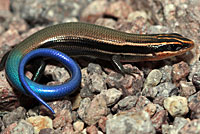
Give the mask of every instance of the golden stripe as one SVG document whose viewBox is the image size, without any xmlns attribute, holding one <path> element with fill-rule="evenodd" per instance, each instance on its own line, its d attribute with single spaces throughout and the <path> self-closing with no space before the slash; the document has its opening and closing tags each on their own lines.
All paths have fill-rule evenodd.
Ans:
<svg viewBox="0 0 200 134">
<path fill-rule="evenodd" d="M 177 41 L 183 42 L 189 44 L 193 44 L 193 41 L 187 41 L 176 38 L 163 37 L 158 37 L 158 39 L 170 39 L 168 40 L 172 39 L 179 40 Z"/>
<path fill-rule="evenodd" d="M 178 42 L 168 42 L 152 43 L 135 43 L 122 41 L 115 39 L 117 40 L 111 39 L 110 40 L 106 39 L 97 38 L 86 36 L 79 36 L 75 35 L 77 36 L 65 36 L 67 37 L 61 36 L 56 36 L 57 40 L 58 38 L 61 43 L 63 41 L 61 40 L 68 39 L 82 39 L 80 38 L 91 40 L 98 42 L 106 43 L 111 45 L 122 46 L 126 45 L 135 46 L 145 46 L 160 45 L 176 44 L 182 45 L 182 43 Z M 40 45 L 49 41 L 56 41 L 55 37 L 51 37 L 40 43 Z"/>
</svg>

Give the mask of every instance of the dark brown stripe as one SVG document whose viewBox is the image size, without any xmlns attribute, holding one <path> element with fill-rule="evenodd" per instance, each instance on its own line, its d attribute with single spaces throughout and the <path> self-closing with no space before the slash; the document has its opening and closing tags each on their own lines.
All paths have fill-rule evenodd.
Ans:
<svg viewBox="0 0 200 134">
<path fill-rule="evenodd" d="M 73 47 L 77 53 L 81 51 L 92 51 L 95 53 L 96 51 L 100 51 L 100 50 L 113 53 L 127 53 L 146 54 L 159 52 L 168 51 L 177 51 L 184 47 L 188 47 L 187 46 L 181 45 L 178 43 L 177 45 L 175 41 L 171 44 L 166 44 L 168 45 L 163 44 L 159 45 L 155 45 L 143 46 L 144 45 L 138 46 L 125 45 L 123 46 L 115 45 L 103 42 L 99 42 L 95 40 L 91 40 L 82 38 L 81 39 L 75 40 L 73 39 L 59 40 L 59 42 L 51 42 L 51 41 L 44 44 L 40 47 L 47 47 L 56 46 L 53 48 L 65 47 L 72 51 Z M 80 48 L 80 50 L 76 50 L 78 49 L 76 47 Z"/>
</svg>

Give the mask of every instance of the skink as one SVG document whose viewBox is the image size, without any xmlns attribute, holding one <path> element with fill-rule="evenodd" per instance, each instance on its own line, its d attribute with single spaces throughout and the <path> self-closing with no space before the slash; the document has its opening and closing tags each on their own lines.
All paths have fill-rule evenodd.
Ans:
<svg viewBox="0 0 200 134">
<path fill-rule="evenodd" d="M 5 61 L 6 61 L 5 69 L 9 82 L 17 89 L 21 91 L 27 95 L 27 91 L 23 87 L 19 79 L 19 65 L 24 56 L 33 50 L 40 48 L 50 48 L 58 50 L 72 56 L 86 56 L 98 58 L 111 61 L 117 66 L 119 70 L 126 73 L 126 71 L 121 64 L 121 62 L 132 62 L 149 61 L 160 60 L 174 56 L 180 55 L 188 51 L 194 47 L 194 42 L 180 35 L 175 33 L 163 34 L 135 34 L 127 33 L 96 25 L 84 23 L 77 22 L 73 22 L 69 23 L 60 24 L 48 27 L 42 30 L 37 32 L 23 41 L 17 45 L 10 51 L 8 56 L 3 56 L 1 64 L 2 67 Z M 47 89 L 45 89 L 44 85 L 40 85 L 30 81 L 27 81 L 31 88 L 37 95 L 43 99 L 51 99 L 58 98 L 65 95 L 70 93 L 66 91 L 64 95 L 60 90 L 54 95 L 53 91 L 56 91 L 56 87 L 52 86 Z M 61 87 L 64 85 L 60 85 Z"/>
</svg>

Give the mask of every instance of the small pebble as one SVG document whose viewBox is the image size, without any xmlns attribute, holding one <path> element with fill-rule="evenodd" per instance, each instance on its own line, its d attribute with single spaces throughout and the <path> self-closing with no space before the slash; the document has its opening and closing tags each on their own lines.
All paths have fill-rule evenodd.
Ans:
<svg viewBox="0 0 200 134">
<path fill-rule="evenodd" d="M 88 73 L 91 74 L 95 73 L 100 74 L 104 73 L 103 72 L 101 66 L 99 64 L 89 63 L 87 69 Z"/>
<path fill-rule="evenodd" d="M 157 109 L 155 104 L 151 103 L 148 104 L 142 109 L 148 113 L 151 118 L 155 113 Z"/>
<path fill-rule="evenodd" d="M 181 96 L 188 97 L 194 94 L 195 92 L 196 94 L 196 90 L 193 84 L 191 83 L 193 82 L 180 81 L 180 91 L 179 91 Z"/>
<path fill-rule="evenodd" d="M 34 129 L 34 133 L 38 133 L 37 134 L 39 133 L 41 129 L 48 128 L 53 128 L 53 123 L 51 119 L 49 117 L 45 116 L 32 116 L 34 117 L 30 117 L 26 119 L 26 121 L 33 125 Z"/>
<path fill-rule="evenodd" d="M 108 110 L 107 106 L 106 101 L 103 95 L 99 94 L 101 95 L 97 95 L 92 101 L 88 98 L 83 99 L 78 110 L 78 114 L 79 116 L 86 124 L 91 125 L 92 125 L 98 122 L 100 118 L 107 115 L 108 114 Z"/>
<path fill-rule="evenodd" d="M 188 97 L 190 112 L 191 110 L 190 118 L 193 119 L 199 119 L 200 117 L 200 91 L 198 92 L 192 96 L 191 95 L 189 99 Z"/>
<path fill-rule="evenodd" d="M 53 126 L 54 128 L 58 128 L 66 126 L 67 123 L 72 123 L 73 119 L 72 121 L 72 113 L 69 111 L 71 110 L 65 109 L 62 110 L 57 112 L 56 115 L 56 116 L 53 121 Z"/>
<path fill-rule="evenodd" d="M 138 99 L 138 97 L 136 96 L 128 96 L 124 98 L 118 102 L 118 106 L 120 110 L 126 110 L 130 109 L 135 106 Z"/>
<path fill-rule="evenodd" d="M 162 133 L 165 134 L 179 134 L 179 132 L 188 122 L 189 124 L 189 120 L 186 119 L 182 117 L 175 117 L 174 121 L 172 125 L 164 124 L 162 126 Z"/>
<path fill-rule="evenodd" d="M 185 97 L 177 96 L 171 96 L 173 97 L 169 97 L 164 100 L 164 106 L 165 108 L 170 114 L 171 115 L 174 117 L 177 116 L 183 116 L 187 114 L 189 110 L 188 107 L 188 103 L 186 98 Z"/>
<path fill-rule="evenodd" d="M 162 73 L 159 71 L 161 70 L 155 69 L 151 71 L 148 75 L 145 81 L 144 86 L 145 87 L 153 87 L 159 84 L 162 77 Z"/>
<path fill-rule="evenodd" d="M 200 132 L 200 126 L 199 128 L 200 124 L 200 119 L 195 119 L 189 122 L 187 122 L 186 126 L 185 124 L 183 128 L 181 128 L 181 131 L 180 129 L 179 134 L 199 134 Z"/>
<path fill-rule="evenodd" d="M 171 77 L 172 71 L 172 66 L 166 65 L 164 67 L 160 68 L 160 70 L 162 74 L 161 84 L 162 83 L 167 82 L 171 82 L 172 80 L 172 75 Z"/>
<path fill-rule="evenodd" d="M 156 90 L 157 92 L 157 96 L 168 97 L 172 95 L 173 95 L 173 91 L 179 92 L 178 91 L 178 90 L 176 86 L 170 82 L 167 82 L 160 84 L 152 89 L 152 90 Z"/>
<path fill-rule="evenodd" d="M 6 125 L 4 126 L 7 126 L 21 119 L 25 119 L 25 112 L 26 112 L 25 108 L 22 107 L 18 107 L 18 108 L 7 114 L 3 116 L 3 120 L 2 118 L 4 124 Z"/>
<path fill-rule="evenodd" d="M 105 13 L 106 14 L 110 16 L 112 16 L 118 18 L 127 18 L 129 14 L 133 11 L 131 6 L 124 1 L 117 1 L 110 3 L 110 5 L 107 9 Z"/>
<path fill-rule="evenodd" d="M 55 129 L 49 128 L 43 128 L 45 129 L 41 129 L 39 133 L 40 134 L 58 134 L 53 130 Z"/>
<path fill-rule="evenodd" d="M 98 127 L 102 129 L 101 130 L 105 133 L 106 129 L 106 122 L 108 118 L 106 117 L 101 117 L 98 123 Z"/>
<path fill-rule="evenodd" d="M 192 82 L 197 90 L 200 90 L 200 72 L 196 72 L 193 76 L 192 78 Z"/>
<path fill-rule="evenodd" d="M 190 69 L 188 65 L 188 64 L 182 61 L 183 62 L 180 62 L 176 64 L 173 65 L 172 74 L 172 78 L 173 82 L 177 82 L 176 83 L 180 81 L 180 80 L 184 80 L 187 75 L 189 74 Z"/>
<path fill-rule="evenodd" d="M 119 100 L 122 95 L 121 91 L 120 91 L 115 88 L 110 88 L 112 89 L 104 90 L 100 93 L 103 95 L 105 95 L 106 99 L 107 105 L 110 106 L 114 104 Z"/>
<path fill-rule="evenodd" d="M 73 127 L 75 131 L 80 132 L 84 129 L 84 123 L 81 121 L 79 120 L 73 123 Z"/>
<path fill-rule="evenodd" d="M 98 130 L 96 126 L 92 125 L 86 128 L 86 132 L 89 134 L 98 134 Z"/>
<path fill-rule="evenodd" d="M 139 134 L 145 134 L 149 133 L 154 134 L 156 133 L 154 128 L 152 124 L 148 113 L 144 111 L 139 111 L 141 112 L 130 112 L 119 114 L 110 119 L 109 118 L 106 122 L 106 134 L 127 134 L 128 131 L 128 133 Z"/>
<path fill-rule="evenodd" d="M 152 122 L 154 127 L 155 127 L 156 130 L 158 130 L 161 126 L 163 123 L 167 121 L 167 114 L 166 110 L 160 110 L 159 112 L 155 113 L 155 114 L 151 119 Z"/>
</svg>

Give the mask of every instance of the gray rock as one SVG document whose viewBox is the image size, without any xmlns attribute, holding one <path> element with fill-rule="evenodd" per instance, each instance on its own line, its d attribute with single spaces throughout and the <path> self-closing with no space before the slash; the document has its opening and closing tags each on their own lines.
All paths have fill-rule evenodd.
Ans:
<svg viewBox="0 0 200 134">
<path fill-rule="evenodd" d="M 162 74 L 161 84 L 162 83 L 167 82 L 171 82 L 172 78 L 171 74 L 172 72 L 172 66 L 166 65 L 164 67 L 160 68 L 160 70 Z"/>
<path fill-rule="evenodd" d="M 153 90 L 157 91 L 157 96 L 167 97 L 172 95 L 173 91 L 173 90 L 177 90 L 177 87 L 173 84 L 170 82 L 166 82 L 164 83 L 163 83 L 157 86 L 152 89 Z"/>
<path fill-rule="evenodd" d="M 136 96 L 128 96 L 124 98 L 118 102 L 119 109 L 122 110 L 126 110 L 130 109 L 135 106 L 138 99 L 138 97 Z"/>
<path fill-rule="evenodd" d="M 153 87 L 159 84 L 162 77 L 162 73 L 159 71 L 161 70 L 155 69 L 151 71 L 148 75 L 144 84 L 144 87 Z"/>
<path fill-rule="evenodd" d="M 25 114 L 26 110 L 22 107 L 18 107 L 18 108 L 7 114 L 3 116 L 3 121 L 5 125 L 6 126 L 7 126 L 15 122 L 16 121 L 20 120 L 21 119 L 25 119 Z"/>
<path fill-rule="evenodd" d="M 66 69 L 66 68 L 63 67 L 59 67 L 54 65 L 47 65 L 44 72 L 45 75 L 51 75 L 53 80 L 56 81 L 58 81 L 62 83 L 68 81 L 66 80 L 70 79 L 70 75 Z"/>
<path fill-rule="evenodd" d="M 162 133 L 165 134 L 179 134 L 179 132 L 185 125 L 186 124 L 189 122 L 188 120 L 181 117 L 176 117 L 173 123 L 173 125 L 163 124 L 162 127 Z"/>
<path fill-rule="evenodd" d="M 93 92 L 98 93 L 102 91 L 107 89 L 105 81 L 103 76 L 96 73 L 92 73 L 94 74 L 89 75 L 89 77 L 91 84 L 89 84 L 89 89 Z"/>
<path fill-rule="evenodd" d="M 180 88 L 179 93 L 180 91 L 180 96 L 188 97 L 194 94 L 195 92 L 196 94 L 196 90 L 193 84 L 191 83 L 193 82 L 180 81 Z"/>
<path fill-rule="evenodd" d="M 56 133 L 52 128 L 44 128 L 46 129 L 41 129 L 39 133 L 40 134 L 58 134 L 60 133 Z"/>
<path fill-rule="evenodd" d="M 178 92 L 179 91 L 175 89 L 177 89 L 175 85 L 170 82 L 164 82 L 166 83 L 162 83 L 154 87 L 148 87 L 147 85 L 147 87 L 143 89 L 142 94 L 149 97 L 155 98 L 157 96 L 162 96 L 167 97 L 173 94 L 173 90 L 174 91 Z"/>
<path fill-rule="evenodd" d="M 200 72 L 195 72 L 193 76 L 192 77 L 192 82 L 198 91 L 200 88 Z"/>
<path fill-rule="evenodd" d="M 185 125 L 184 126 L 179 132 L 178 134 L 199 134 L 200 132 L 200 126 L 199 128 L 200 124 L 200 119 L 195 119 L 189 122 Z"/>
<path fill-rule="evenodd" d="M 1 132 L 4 128 L 5 129 L 4 123 L 3 122 L 1 118 L 0 120 L 0 130 Z"/>
<path fill-rule="evenodd" d="M 126 95 L 135 95 L 141 92 L 141 90 L 143 86 L 144 76 L 143 72 L 138 69 L 137 67 L 130 65 L 132 64 L 127 64 L 122 66 L 124 67 L 124 68 L 130 71 L 132 75 L 126 75 L 124 76 L 120 73 L 114 72 L 110 72 L 106 80 L 107 81 L 107 85 L 111 88 L 111 87 L 115 87 L 121 89 L 124 93 Z"/>
<path fill-rule="evenodd" d="M 107 106 L 110 106 L 114 104 L 119 100 L 122 95 L 121 91 L 120 91 L 115 88 L 110 88 L 112 89 L 104 90 L 100 93 L 104 95 L 105 95 L 106 99 Z"/>
<path fill-rule="evenodd" d="M 176 130 L 180 130 L 181 128 L 185 126 L 185 123 L 186 125 L 189 121 L 189 120 L 182 117 L 175 117 L 173 124 L 176 129 Z"/>
<path fill-rule="evenodd" d="M 84 100 L 82 101 L 78 110 L 78 114 L 79 116 L 86 124 L 91 125 L 92 125 L 98 122 L 100 118 L 107 115 L 108 111 L 107 104 L 106 106 L 106 101 L 104 97 L 104 95 L 100 95 L 102 94 L 98 95 L 91 101 L 89 98 L 82 99 Z"/>
<path fill-rule="evenodd" d="M 107 76 L 102 70 L 101 66 L 97 64 L 90 63 L 87 68 L 88 69 L 82 69 L 82 74 L 83 74 L 81 86 L 83 91 L 81 91 L 81 96 L 84 97 L 88 97 L 92 96 L 92 93 L 99 93 L 103 90 L 106 90 L 107 88 L 105 80 L 106 75 Z M 88 94 L 90 95 L 87 95 Z"/>
<path fill-rule="evenodd" d="M 89 63 L 87 69 L 88 73 L 92 73 L 90 74 L 94 73 L 101 74 L 103 73 L 101 66 L 97 64 L 91 63 Z"/>
<path fill-rule="evenodd" d="M 31 124 L 28 122 L 24 120 L 20 120 L 20 121 L 17 125 L 11 132 L 13 134 L 34 134 L 34 129 L 32 125 L 33 124 Z"/>
<path fill-rule="evenodd" d="M 139 111 L 141 112 L 129 112 L 124 114 L 120 114 L 115 116 L 111 119 L 108 119 L 106 122 L 106 134 L 154 134 L 156 133 L 151 121 L 148 113 L 144 111 Z"/>
</svg>

